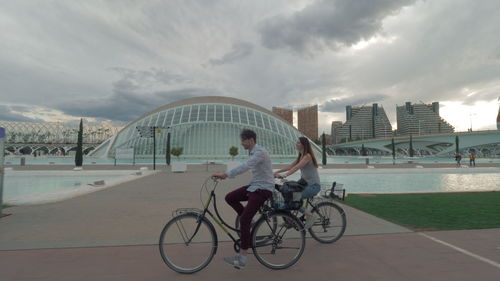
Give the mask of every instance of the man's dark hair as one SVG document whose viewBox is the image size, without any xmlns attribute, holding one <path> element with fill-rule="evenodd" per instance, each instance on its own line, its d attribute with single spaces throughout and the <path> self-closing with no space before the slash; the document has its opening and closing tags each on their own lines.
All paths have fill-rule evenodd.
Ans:
<svg viewBox="0 0 500 281">
<path fill-rule="evenodd" d="M 255 142 L 256 140 L 256 133 L 252 130 L 248 129 L 244 129 L 240 134 L 240 137 L 244 140 L 250 139 L 254 139 Z"/>
</svg>

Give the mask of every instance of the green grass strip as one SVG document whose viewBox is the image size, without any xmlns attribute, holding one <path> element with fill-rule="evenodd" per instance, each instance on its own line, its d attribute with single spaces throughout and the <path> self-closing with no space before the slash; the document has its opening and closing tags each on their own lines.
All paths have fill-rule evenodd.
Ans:
<svg viewBox="0 0 500 281">
<path fill-rule="evenodd" d="M 463 192 L 461 193 L 407 194 L 369 194 L 363 195 L 359 194 L 350 194 L 345 199 L 344 203 L 355 208 L 400 225 L 416 230 L 448 230 L 471 229 L 500 228 L 500 192 Z"/>
</svg>

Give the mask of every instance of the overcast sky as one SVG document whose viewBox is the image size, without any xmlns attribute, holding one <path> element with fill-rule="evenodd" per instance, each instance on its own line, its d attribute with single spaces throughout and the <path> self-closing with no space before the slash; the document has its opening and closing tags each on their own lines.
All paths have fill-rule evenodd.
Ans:
<svg viewBox="0 0 500 281">
<path fill-rule="evenodd" d="M 238 1 L 234 0 L 66 1 L 0 0 L 0 120 L 31 121 L 70 121 L 83 117 L 90 121 L 110 120 L 117 124 L 125 124 L 158 107 L 183 98 L 210 95 L 228 96 L 247 100 L 269 109 L 273 106 L 298 106 L 318 103 L 320 110 L 320 132 L 328 131 L 332 120 L 345 121 L 345 106 L 378 103 L 383 106 L 395 127 L 396 123 L 395 106 L 408 101 L 419 103 L 441 102 L 441 115 L 461 132 L 472 125 L 473 129 L 495 129 L 500 91 L 500 0 L 441 0 L 437 1 L 401 0 L 268 0 Z"/>
</svg>

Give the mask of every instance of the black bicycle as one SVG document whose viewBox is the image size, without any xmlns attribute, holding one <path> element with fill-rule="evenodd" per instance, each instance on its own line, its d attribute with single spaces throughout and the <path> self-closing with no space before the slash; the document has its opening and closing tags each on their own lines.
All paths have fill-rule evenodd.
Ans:
<svg viewBox="0 0 500 281">
<path fill-rule="evenodd" d="M 200 196 L 204 189 L 208 195 L 208 200 L 203 203 L 203 209 L 189 208 L 178 209 L 173 212 L 173 218 L 168 221 L 160 234 L 159 247 L 161 257 L 167 266 L 177 272 L 186 274 L 193 273 L 201 270 L 209 264 L 216 253 L 218 245 L 218 238 L 214 226 L 209 219 L 209 217 L 227 234 L 234 243 L 233 248 L 238 253 L 240 249 L 239 230 L 228 225 L 221 217 L 217 209 L 215 191 L 219 181 L 215 178 L 208 178 L 202 186 Z M 277 211 L 264 204 L 260 211 L 260 216 L 253 226 L 251 235 L 252 239 L 252 250 L 257 260 L 266 267 L 273 269 L 285 269 L 296 263 L 304 252 L 305 244 L 305 231 L 302 224 L 297 217 L 286 211 Z M 216 215 L 209 210 L 211 202 Z M 236 236 L 232 235 L 230 231 L 237 232 Z M 209 183 L 214 185 L 209 187 Z"/>
<path fill-rule="evenodd" d="M 311 211 L 314 217 L 314 222 L 312 226 L 308 231 L 314 239 L 321 243 L 333 243 L 341 238 L 346 230 L 347 220 L 345 212 L 338 204 L 334 203 L 334 199 L 344 200 L 345 194 L 345 189 L 343 189 L 341 184 L 333 182 L 330 188 L 323 190 L 318 196 L 306 199 L 304 207 L 306 208 L 311 207 Z M 272 205 L 279 205 L 284 200 L 278 191 L 273 194 L 273 199 L 266 202 L 266 207 L 270 209 Z M 297 217 L 303 225 L 306 219 L 305 215 L 296 210 L 288 210 L 289 213 Z M 239 218 L 237 215 L 235 222 L 235 228 L 239 230 Z M 276 184 L 276 190 L 279 190 L 284 181 L 279 184 Z"/>
</svg>

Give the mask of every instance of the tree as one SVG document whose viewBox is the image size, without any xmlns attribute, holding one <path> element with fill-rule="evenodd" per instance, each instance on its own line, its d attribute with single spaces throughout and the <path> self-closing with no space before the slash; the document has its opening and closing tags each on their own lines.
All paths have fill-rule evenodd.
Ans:
<svg viewBox="0 0 500 281">
<path fill-rule="evenodd" d="M 410 134 L 409 150 L 409 156 L 412 157 L 414 156 L 413 145 L 412 138 L 412 134 Z"/>
<path fill-rule="evenodd" d="M 80 122 L 78 134 L 77 145 L 76 153 L 75 158 L 75 166 L 77 167 L 81 167 L 83 163 L 83 121 L 81 118 Z"/>
<path fill-rule="evenodd" d="M 391 141 L 392 156 L 393 158 L 393 166 L 395 163 L 395 155 L 396 157 L 395 147 L 394 138 L 392 138 Z"/>
<path fill-rule="evenodd" d="M 367 152 L 365 146 L 364 148 L 364 144 L 362 144 L 361 151 L 361 155 L 363 156 L 367 156 Z"/>
<path fill-rule="evenodd" d="M 180 155 L 182 155 L 183 151 L 183 147 L 175 147 L 171 149 L 171 154 L 176 157 L 177 157 L 179 161 L 180 159 Z"/>
<path fill-rule="evenodd" d="M 324 133 L 322 135 L 322 164 L 325 165 L 327 164 L 326 149 L 326 137 Z"/>
<path fill-rule="evenodd" d="M 229 154 L 232 156 L 232 160 L 234 160 L 234 157 L 238 155 L 238 147 L 234 146 L 231 146 L 229 150 Z"/>
<path fill-rule="evenodd" d="M 167 136 L 166 151 L 166 164 L 169 165 L 170 165 L 171 161 L 170 156 L 171 152 L 170 141 L 170 132 L 167 132 Z"/>
</svg>

